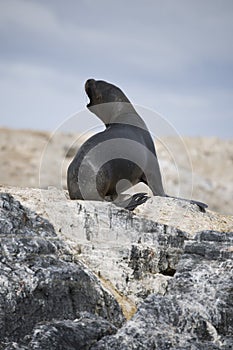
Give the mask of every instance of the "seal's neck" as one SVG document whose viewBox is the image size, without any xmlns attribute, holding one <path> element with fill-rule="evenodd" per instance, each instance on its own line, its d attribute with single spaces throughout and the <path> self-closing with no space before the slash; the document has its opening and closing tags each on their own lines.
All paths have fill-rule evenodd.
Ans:
<svg viewBox="0 0 233 350">
<path fill-rule="evenodd" d="M 120 114 L 114 118 L 114 121 L 111 121 L 107 124 L 104 125 L 108 126 L 118 124 L 131 126 L 135 126 L 139 128 L 141 128 L 145 130 L 148 130 L 146 125 L 142 118 L 138 115 L 136 111 L 133 113 L 134 112 L 124 113 Z"/>
<path fill-rule="evenodd" d="M 142 119 L 138 114 L 131 103 L 117 101 L 117 102 L 98 104 L 87 108 L 98 117 L 107 127 L 111 125 L 118 124 L 122 124 L 136 126 L 145 130 L 148 130 L 145 123 Z"/>
</svg>

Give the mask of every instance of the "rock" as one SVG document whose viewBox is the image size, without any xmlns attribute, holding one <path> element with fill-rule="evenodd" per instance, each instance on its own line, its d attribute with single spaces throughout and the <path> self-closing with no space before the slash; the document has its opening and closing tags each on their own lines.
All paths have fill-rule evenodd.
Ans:
<svg viewBox="0 0 233 350">
<path fill-rule="evenodd" d="M 83 261 L 100 278 L 104 285 L 114 294 L 124 311 L 125 317 L 130 318 L 139 302 L 146 296 L 156 291 L 163 294 L 166 289 L 167 280 L 175 269 L 184 244 L 184 240 L 188 237 L 187 233 L 173 227 L 158 223 L 133 214 L 110 203 L 93 202 L 89 201 L 71 201 L 65 197 L 64 192 L 52 188 L 48 190 L 19 190 L 13 189 L 8 191 L 15 194 L 25 205 L 30 205 L 31 210 L 36 210 L 49 219 L 54 226 L 59 236 L 69 241 L 79 260 Z"/>
<path fill-rule="evenodd" d="M 166 294 L 162 296 L 155 294 L 150 295 L 140 306 L 134 317 L 114 335 L 105 337 L 92 347 L 91 350 L 105 349 L 118 350 L 144 349 L 177 350 L 194 349 L 203 350 L 232 349 L 233 339 L 233 258 L 233 233 L 222 233 L 210 231 L 203 231 L 194 238 L 186 243 L 184 253 L 179 261 L 175 275 L 169 280 Z"/>
<path fill-rule="evenodd" d="M 29 342 L 28 345 L 23 348 L 16 343 L 11 343 L 6 346 L 5 350 L 11 350 L 15 349 L 22 350 L 36 350 L 40 349 L 47 350 L 87 350 L 100 339 L 105 336 L 116 333 L 117 329 L 108 321 L 98 316 L 84 312 L 85 313 L 80 313 L 79 318 L 72 321 L 70 320 L 56 321 L 48 322 L 42 325 L 38 325 L 34 330 Z M 28 338 L 24 340 L 28 342 Z"/>
<path fill-rule="evenodd" d="M 68 245 L 57 237 L 53 227 L 47 220 L 24 207 L 10 195 L 0 193 L 0 234 L 1 240 L 0 249 L 1 253 L 0 258 L 0 286 L 0 339 L 2 343 L 11 341 L 18 342 L 32 332 L 33 328 L 40 322 L 50 321 L 54 319 L 58 321 L 68 319 L 73 320 L 77 318 L 79 313 L 84 311 L 101 316 L 116 326 L 120 326 L 124 320 L 122 312 L 118 304 L 108 291 L 103 288 L 96 277 L 89 271 L 85 265 L 74 257 Z"/>
<path fill-rule="evenodd" d="M 66 192 L 52 188 L 48 190 L 8 188 L 3 189 L 9 193 L 1 195 L 1 261 L 0 319 L 4 345 L 6 350 L 65 349 L 110 349 L 157 349 L 228 350 L 233 342 L 232 333 L 233 308 L 232 301 L 232 256 L 233 250 L 232 217 L 222 216 L 209 211 L 205 213 L 200 212 L 197 206 L 179 200 L 155 197 L 137 209 L 134 213 L 118 208 L 110 203 L 83 201 L 72 201 L 67 198 Z M 122 310 L 128 320 L 125 324 Z M 12 193 L 22 204 L 13 199 Z"/>
<path fill-rule="evenodd" d="M 71 201 L 64 191 L 52 187 L 48 190 L 8 188 L 1 189 L 11 193 L 24 204 L 48 219 L 54 226 L 57 234 L 68 242 L 79 260 L 83 261 L 101 280 L 102 284 L 116 297 L 128 319 L 134 314 L 138 304 L 148 295 L 155 292 L 163 295 L 166 291 L 168 281 L 174 273 L 178 262 L 183 252 L 185 241 L 194 237 L 196 232 L 203 230 L 233 231 L 233 218 L 209 211 L 202 213 L 196 205 L 192 205 L 186 202 L 168 198 L 154 197 L 131 213 L 110 203 L 106 203 L 87 201 Z"/>
<path fill-rule="evenodd" d="M 161 197 L 152 197 L 146 202 L 142 205 L 137 207 L 134 211 L 134 213 L 141 217 L 168 225 L 175 226 L 175 227 L 185 231 L 189 234 L 189 237 L 193 236 L 197 232 L 203 230 L 214 230 L 218 231 L 225 232 L 233 231 L 233 216 L 220 214 L 207 209 L 205 213 L 201 213 L 197 205 L 191 205 L 185 201 L 179 200 L 172 198 L 166 198 L 165 200 Z"/>
</svg>

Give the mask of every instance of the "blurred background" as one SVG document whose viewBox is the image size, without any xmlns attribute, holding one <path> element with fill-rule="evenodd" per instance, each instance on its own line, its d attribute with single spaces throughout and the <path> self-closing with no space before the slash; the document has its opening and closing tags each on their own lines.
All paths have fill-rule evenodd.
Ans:
<svg viewBox="0 0 233 350">
<path fill-rule="evenodd" d="M 233 195 L 233 60 L 233 0 L 178 0 L 112 1 L 70 0 L 66 2 L 58 0 L 0 0 L 0 146 L 1 164 L 0 185 L 46 187 L 50 185 L 66 187 L 66 169 L 77 149 L 86 137 L 86 133 L 95 132 L 102 123 L 89 112 L 83 112 L 88 101 L 83 86 L 88 78 L 106 80 L 120 87 L 132 102 L 153 111 L 169 124 L 174 132 L 172 135 L 162 134 L 157 118 L 146 120 L 154 136 L 165 137 L 158 140 L 157 148 L 167 193 L 176 194 L 181 185 L 186 184 L 180 194 L 187 195 L 193 190 L 193 196 L 210 204 L 210 208 L 226 213 L 232 213 Z M 167 154 L 165 145 L 171 144 L 172 153 Z M 175 170 L 178 163 L 179 176 Z M 79 134 L 85 134 L 79 140 Z M 76 114 L 80 117 L 72 119 Z"/>
<path fill-rule="evenodd" d="M 176 127 L 180 134 L 188 136 L 206 136 L 233 137 L 233 0 L 175 0 L 144 0 L 113 1 L 105 0 L 70 0 L 66 2 L 62 0 L 0 0 L 0 7 L 0 125 L 9 127 L 53 130 L 67 117 L 84 108 L 88 100 L 83 89 L 85 80 L 91 77 L 109 81 L 122 88 L 131 100 L 135 103 L 157 111 L 163 115 Z"/>
</svg>

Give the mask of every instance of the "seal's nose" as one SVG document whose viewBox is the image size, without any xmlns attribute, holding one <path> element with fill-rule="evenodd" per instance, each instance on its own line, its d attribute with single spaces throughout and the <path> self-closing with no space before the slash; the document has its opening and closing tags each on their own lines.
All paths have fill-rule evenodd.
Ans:
<svg viewBox="0 0 233 350">
<path fill-rule="evenodd" d="M 89 90 L 87 89 L 94 85 L 95 81 L 94 79 L 88 79 L 85 84 L 85 91 Z"/>
</svg>

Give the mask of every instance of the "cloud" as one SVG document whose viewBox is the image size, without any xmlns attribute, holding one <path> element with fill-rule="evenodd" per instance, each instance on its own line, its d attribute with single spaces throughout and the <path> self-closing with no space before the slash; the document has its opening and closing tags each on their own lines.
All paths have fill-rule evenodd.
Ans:
<svg viewBox="0 0 233 350">
<path fill-rule="evenodd" d="M 80 2 L 70 1 L 68 5 L 58 6 L 56 2 L 39 2 L 9 0 L 1 3 L 1 13 L 0 17 L 1 29 L 6 55 L 17 53 L 27 59 L 38 61 L 44 64 L 63 66 L 70 61 L 73 67 L 77 61 L 81 69 L 85 63 L 91 65 L 95 64 L 100 70 L 107 64 L 124 72 L 128 70 L 132 72 L 139 70 L 153 76 L 163 76 L 167 78 L 172 75 L 176 76 L 203 63 L 203 58 L 206 63 L 217 62 L 221 60 L 227 61 L 233 54 L 233 47 L 231 43 L 231 34 L 233 30 L 233 5 L 224 6 L 218 1 L 193 2 L 189 1 L 145 1 L 144 5 L 138 2 L 127 1 L 127 5 L 120 0 L 115 4 L 101 0 L 97 2 Z M 75 10 L 71 11 L 73 5 Z"/>
<path fill-rule="evenodd" d="M 174 118 L 174 124 L 178 123 L 181 128 L 186 123 L 188 114 L 192 122 L 184 130 L 188 133 L 198 132 L 198 126 L 201 134 L 218 133 L 229 135 L 231 131 L 218 127 L 219 112 L 223 111 L 225 121 L 232 119 L 232 102 L 229 96 L 232 92 L 233 54 L 232 36 L 233 28 L 233 1 L 206 0 L 202 1 L 181 0 L 171 1 L 124 1 L 111 2 L 103 0 L 95 1 L 50 1 L 9 0 L 0 2 L 0 37 L 1 43 L 0 54 L 0 93 L 4 98 L 0 105 L 2 117 L 7 118 L 0 123 L 8 123 L 18 111 L 28 127 L 33 127 L 31 114 L 36 113 L 35 121 L 43 114 L 43 128 L 52 128 L 56 123 L 56 113 L 58 121 L 62 118 L 61 113 L 65 117 L 72 111 L 86 105 L 86 97 L 83 88 L 84 81 L 91 77 L 107 80 L 120 86 L 136 104 L 146 105 Z M 13 123 L 20 127 L 18 118 Z M 12 104 L 12 100 L 16 101 L 17 109 Z M 214 121 L 209 128 L 209 121 Z"/>
</svg>

